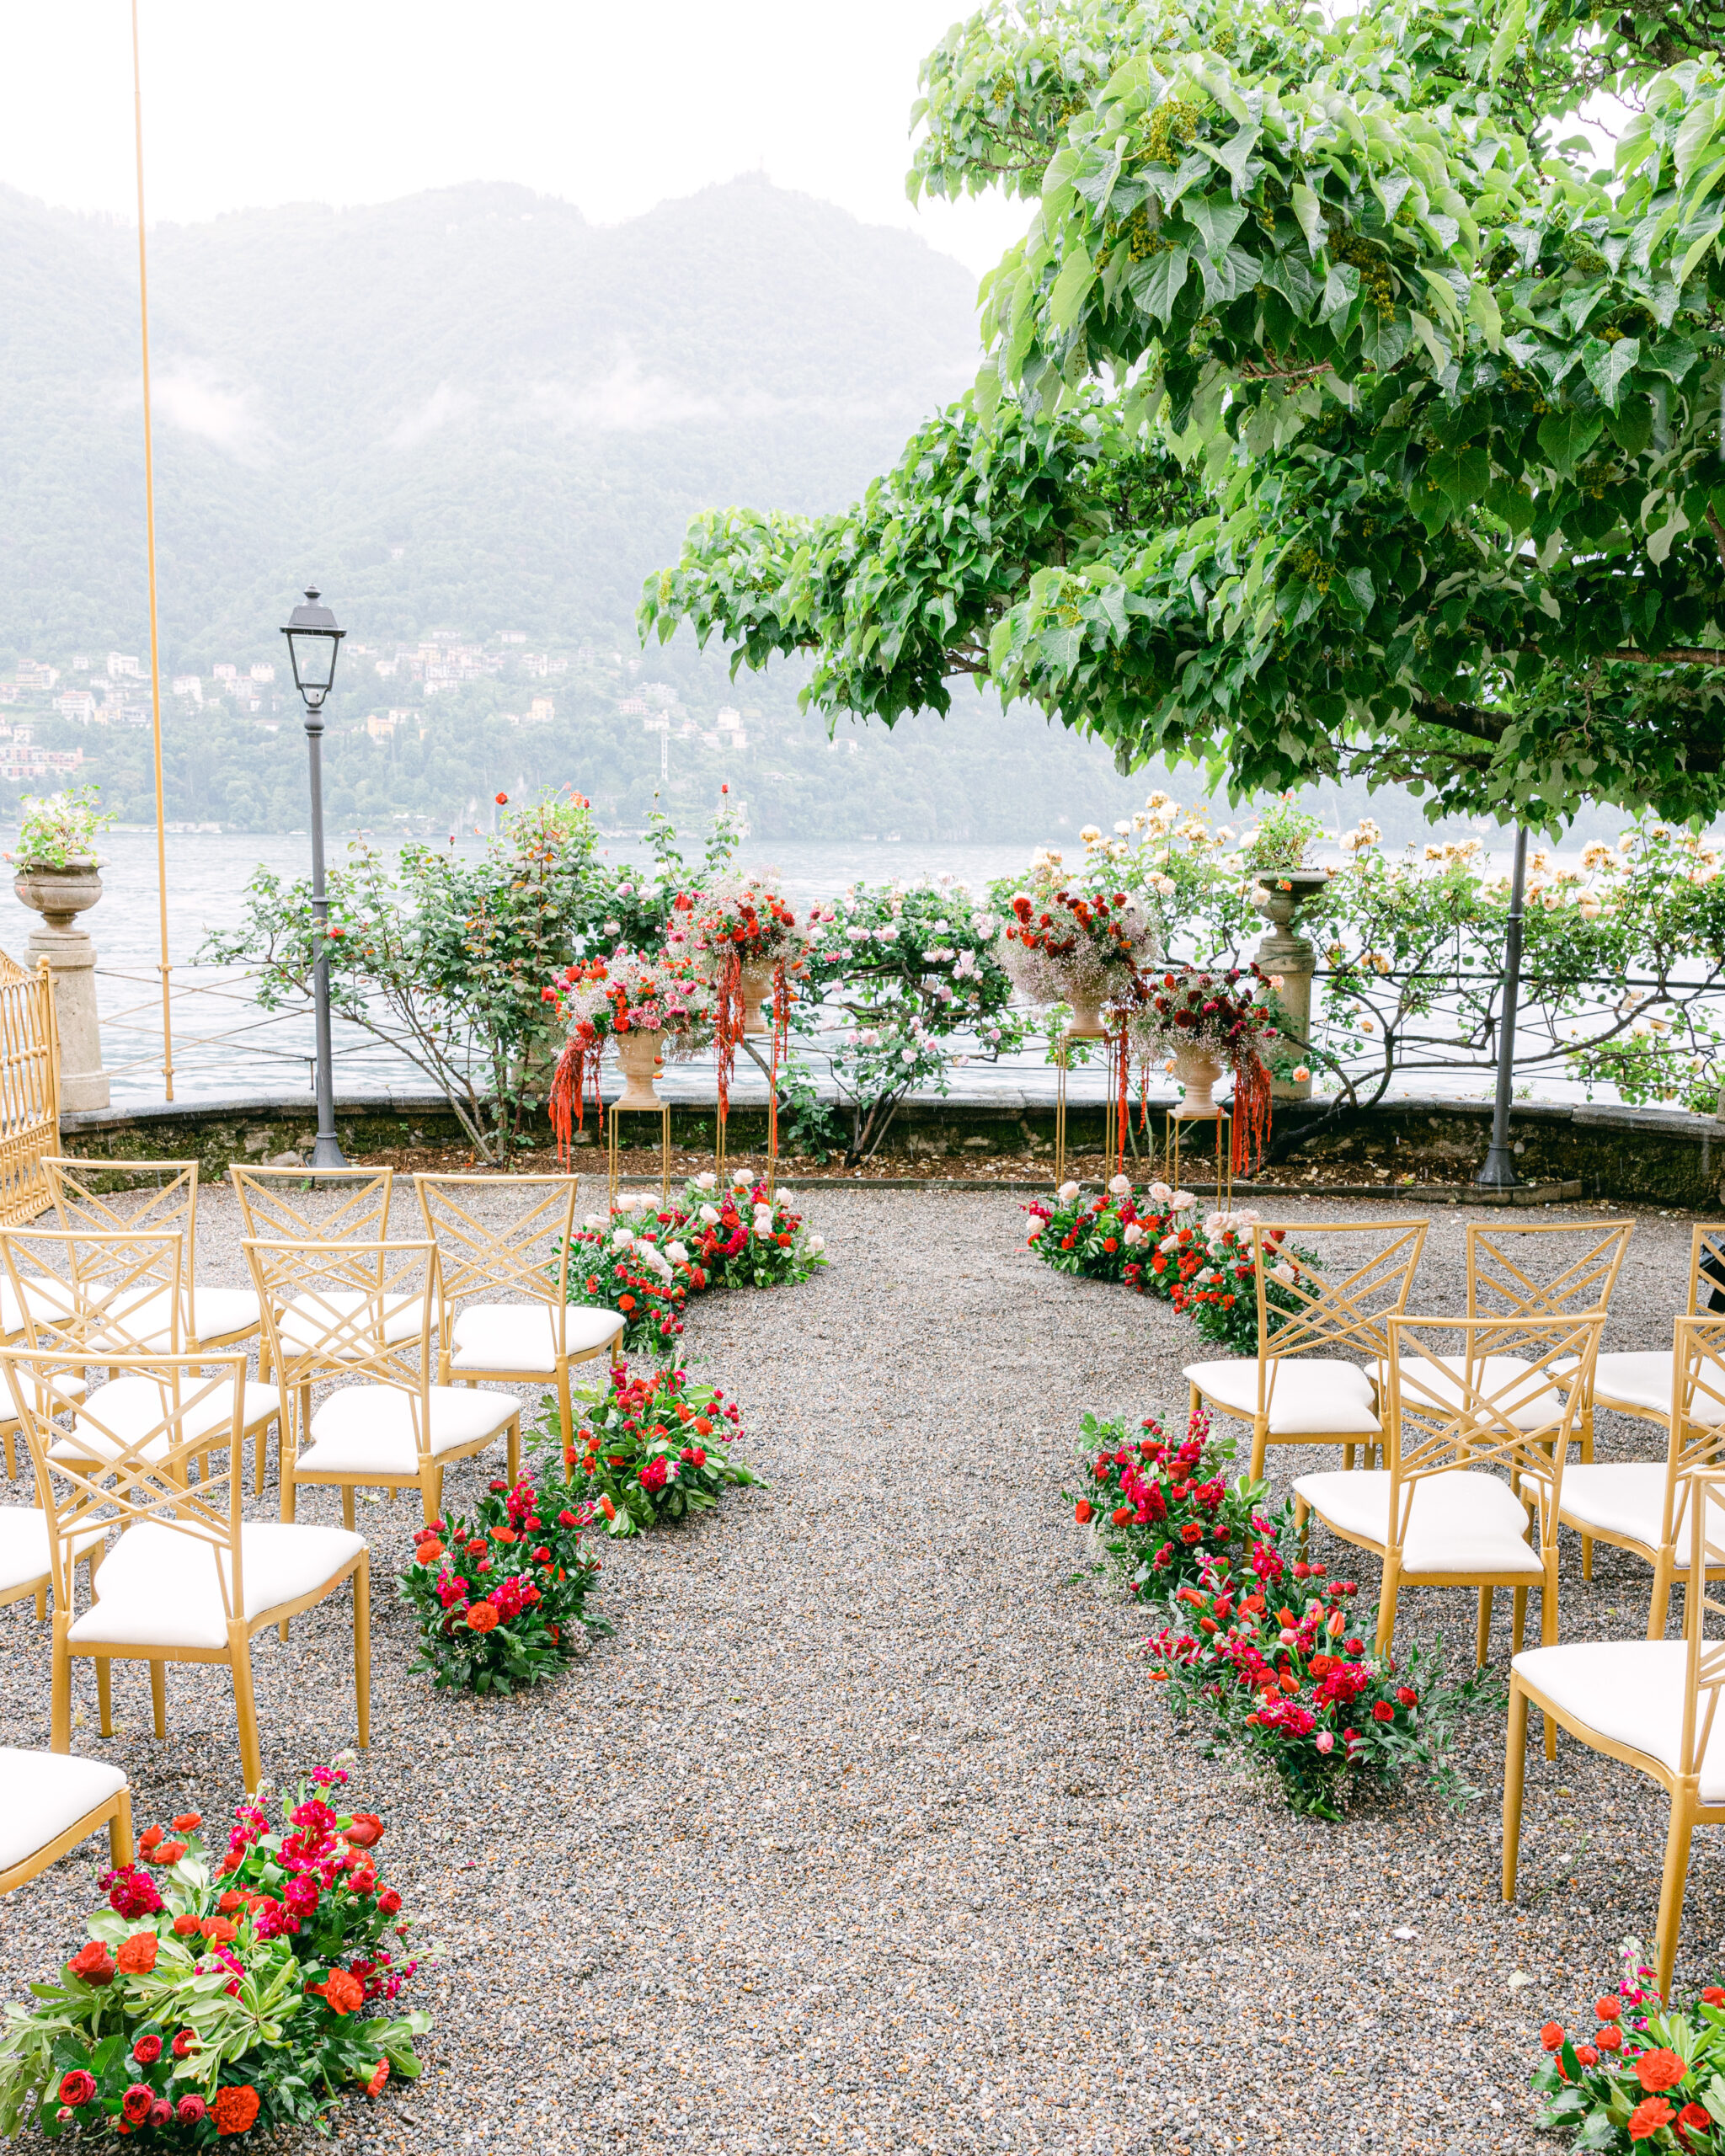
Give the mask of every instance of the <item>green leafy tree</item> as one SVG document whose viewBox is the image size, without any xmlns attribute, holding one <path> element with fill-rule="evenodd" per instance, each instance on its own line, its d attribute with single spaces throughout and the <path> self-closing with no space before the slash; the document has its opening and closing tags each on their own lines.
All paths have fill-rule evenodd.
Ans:
<svg viewBox="0 0 1725 2156">
<path fill-rule="evenodd" d="M 1434 811 L 1485 811 L 1555 829 L 1591 798 L 1689 819 L 1720 806 L 1725 479 L 1718 463 L 1725 222 L 1725 83 L 1710 13 L 1649 8 L 1600 21 L 1577 0 L 1466 6 L 1375 0 L 1333 24 L 1300 5 L 1160 0 L 999 0 L 953 30 L 925 64 L 913 195 L 1003 189 L 1033 202 L 1028 232 L 983 285 L 987 359 L 973 393 L 915 436 L 897 467 L 843 516 L 805 520 L 733 513 L 697 519 L 678 567 L 648 580 L 643 629 L 719 633 L 747 665 L 797 650 L 814 654 L 807 702 L 884 718 L 944 702 L 950 677 L 966 672 L 1109 742 L 1122 765 L 1202 757 L 1239 792 L 1354 775 L 1426 789 Z M 1574 115 L 1602 91 L 1631 107 L 1605 169 Z"/>
</svg>

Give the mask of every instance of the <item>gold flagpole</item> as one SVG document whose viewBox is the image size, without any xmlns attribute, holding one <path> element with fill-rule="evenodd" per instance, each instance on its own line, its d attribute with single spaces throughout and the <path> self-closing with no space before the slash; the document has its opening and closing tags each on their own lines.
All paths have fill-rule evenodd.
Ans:
<svg viewBox="0 0 1725 2156">
<path fill-rule="evenodd" d="M 155 798 L 158 883 L 158 910 L 165 1099 L 174 1100 L 170 1003 L 170 971 L 167 905 L 159 644 L 154 506 L 141 78 L 137 0 L 131 0 L 133 45 L 146 499 Z"/>
</svg>

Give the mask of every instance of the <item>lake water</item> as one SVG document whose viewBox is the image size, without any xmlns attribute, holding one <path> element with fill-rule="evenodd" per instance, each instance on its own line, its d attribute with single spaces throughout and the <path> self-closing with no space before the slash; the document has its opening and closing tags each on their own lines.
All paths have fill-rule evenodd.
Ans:
<svg viewBox="0 0 1725 2156">
<path fill-rule="evenodd" d="M 260 865 L 291 879 L 309 873 L 309 845 L 303 835 L 169 834 L 167 841 L 168 936 L 174 991 L 176 1100 L 312 1098 L 312 1041 L 309 1018 L 269 1018 L 258 1011 L 242 976 L 195 963 L 209 931 L 239 921 L 246 883 Z M 83 921 L 97 946 L 104 1050 L 115 1105 L 141 1107 L 163 1099 L 155 838 L 153 832 L 118 831 L 104 839 L 104 899 Z M 926 880 L 946 872 L 975 889 L 1027 867 L 1028 846 L 903 844 L 883 841 L 745 846 L 745 866 L 772 865 L 793 899 L 830 899 L 855 881 Z M 431 1082 L 405 1058 L 338 1022 L 334 1062 L 338 1095 L 428 1090 Z M 953 1072 L 953 1091 L 971 1100 L 1052 1099 L 1055 1075 L 1038 1052 L 996 1063 L 974 1062 Z M 1489 1073 L 1417 1073 L 1395 1092 L 1489 1097 Z M 693 1064 L 668 1071 L 664 1089 L 672 1097 L 712 1097 L 711 1066 Z M 1071 1098 L 1102 1098 L 1101 1071 L 1079 1069 L 1070 1074 Z M 1558 1079 L 1538 1080 L 1537 1097 L 1557 1101 L 1585 1097 L 1583 1089 Z M 35 918 L 20 905 L 4 946 L 19 955 Z M 644 846 L 616 838 L 602 846 L 617 861 L 645 859 Z M 761 1081 L 738 1072 L 740 1099 L 761 1091 Z M 457 841 L 458 851 L 478 854 L 482 840 Z M 332 864 L 345 857 L 345 840 L 330 846 Z"/>
</svg>

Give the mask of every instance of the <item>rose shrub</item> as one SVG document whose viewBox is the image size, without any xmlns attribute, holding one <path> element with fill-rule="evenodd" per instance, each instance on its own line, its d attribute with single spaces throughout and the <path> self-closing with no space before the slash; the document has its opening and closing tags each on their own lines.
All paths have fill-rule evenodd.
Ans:
<svg viewBox="0 0 1725 2156">
<path fill-rule="evenodd" d="M 529 1441 L 537 1449 L 556 1447 L 568 1482 L 595 1524 L 614 1537 L 631 1536 L 650 1527 L 715 1508 L 724 1487 L 755 1486 L 760 1480 L 730 1452 L 740 1438 L 739 1409 L 718 1389 L 691 1385 L 686 1371 L 673 1368 L 644 1378 L 614 1370 L 606 1388 L 575 1396 L 578 1425 L 573 1441 L 564 1449 L 556 1402 L 547 1396 Z"/>
<path fill-rule="evenodd" d="M 59 1982 L 33 1984 L 34 2004 L 9 2006 L 0 2036 L 0 2135 L 33 2122 L 46 2135 L 148 2132 L 155 2147 L 204 2149 L 242 2134 L 322 2124 L 343 2093 L 358 2088 L 376 2097 L 391 2077 L 416 2078 L 421 2068 L 413 2042 L 431 2025 L 423 2013 L 396 2014 L 393 2003 L 418 1964 L 394 1958 L 409 1929 L 399 1895 L 384 1883 L 375 1849 L 384 1827 L 376 1814 L 340 1809 L 346 1771 L 338 1764 L 302 1780 L 279 1827 L 264 1807 L 267 1786 L 237 1809 L 226 1854 L 217 1862 L 201 1837 L 195 1812 L 144 1829 L 135 1864 L 102 1877 L 108 1903 L 88 1919 L 88 1943 L 68 1959 Z"/>
<path fill-rule="evenodd" d="M 580 1534 L 595 1515 L 590 1502 L 570 1507 L 564 1493 L 550 1486 L 542 1496 L 529 1478 L 513 1486 L 494 1480 L 473 1518 L 437 1522 L 416 1532 L 414 1553 L 400 1574 L 401 1592 L 419 1620 L 420 1646 L 412 1670 L 430 1673 L 435 1687 L 505 1693 L 542 1681 L 558 1673 L 587 1636 L 612 1630 L 604 1619 L 587 1614 L 585 1604 L 601 1565 L 581 1553 Z"/>
</svg>

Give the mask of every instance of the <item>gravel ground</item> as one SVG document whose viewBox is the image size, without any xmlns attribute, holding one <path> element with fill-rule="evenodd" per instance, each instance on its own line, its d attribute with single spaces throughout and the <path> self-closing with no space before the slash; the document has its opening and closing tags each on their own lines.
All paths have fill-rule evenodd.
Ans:
<svg viewBox="0 0 1725 2156">
<path fill-rule="evenodd" d="M 370 2148 L 495 2151 L 511 2131 L 550 2149 L 1150 2152 L 1543 2149 L 1525 2086 L 1545 2019 L 1583 2023 L 1625 1933 L 1651 1934 L 1666 1815 L 1656 1790 L 1563 1739 L 1554 1766 L 1530 1749 L 1520 1906 L 1498 1899 L 1502 1719 L 1481 1716 L 1466 1753 L 1481 1800 L 1456 1818 L 1418 1795 L 1362 1805 L 1339 1827 L 1297 1821 L 1170 1722 L 1136 1655 L 1144 1624 L 1079 1568 L 1088 1552 L 1058 1497 L 1081 1410 L 1180 1409 L 1192 1333 L 1165 1307 L 1037 1266 L 1005 1196 L 868 1193 L 819 1197 L 830 1271 L 796 1290 L 710 1298 L 691 1314 L 689 1360 L 740 1398 L 751 1460 L 772 1487 L 733 1494 L 716 1519 L 606 1551 L 601 1607 L 618 1628 L 552 1689 L 478 1706 L 406 1675 L 412 1636 L 387 1581 L 416 1520 L 408 1505 L 361 1511 L 375 1550 L 373 1742 L 356 1789 L 388 1821 L 387 1870 L 443 1956 L 412 1989 L 436 2020 L 424 2082 L 343 2114 L 340 2138 Z M 93 1681 L 81 1671 L 77 1745 L 126 1765 L 143 1822 L 193 1804 L 217 1817 L 239 1793 L 230 1693 L 211 1671 L 169 1668 L 170 1737 L 152 1739 L 143 1666 L 116 1665 L 115 1742 L 96 1739 Z M 289 1777 L 353 1738 L 346 1598 L 254 1646 L 266 1772 Z M 91 1892 L 94 1846 L 10 1897 L 0 1914 L 0 1997 L 62 1960 Z M 1689 1219 L 1642 1210 L 1605 1344 L 1666 1345 L 1686 1265 Z M 1602 1544 L 1587 1587 L 1573 1539 L 1561 1593 L 1563 1636 L 1641 1635 L 1647 1573 Z M 46 1743 L 49 1652 L 29 1604 L 0 1610 L 0 1742 Z M 1705 1834 L 1691 1873 L 1679 1981 L 1712 1981 L 1725 1886 Z M 1434 1213 L 1413 1306 L 1463 1307 L 1462 1219 Z M 1413 1636 L 1471 1641 L 1471 1594 L 1409 1594 L 1399 1621 Z M 239 1278 L 235 1209 L 222 1189 L 204 1198 L 200 1278 Z M 1600 1456 L 1650 1452 L 1649 1432 L 1601 1420 Z M 1273 1450 L 1275 1484 L 1334 1458 Z M 1300 1219 L 1366 1219 L 1366 1207 L 1311 1203 Z M 481 1463 L 451 1477 L 455 1505 L 494 1470 Z M 335 1492 L 310 1492 L 300 1517 L 336 1518 Z M 1508 1661 L 1507 1593 L 1493 1652 Z"/>
</svg>

